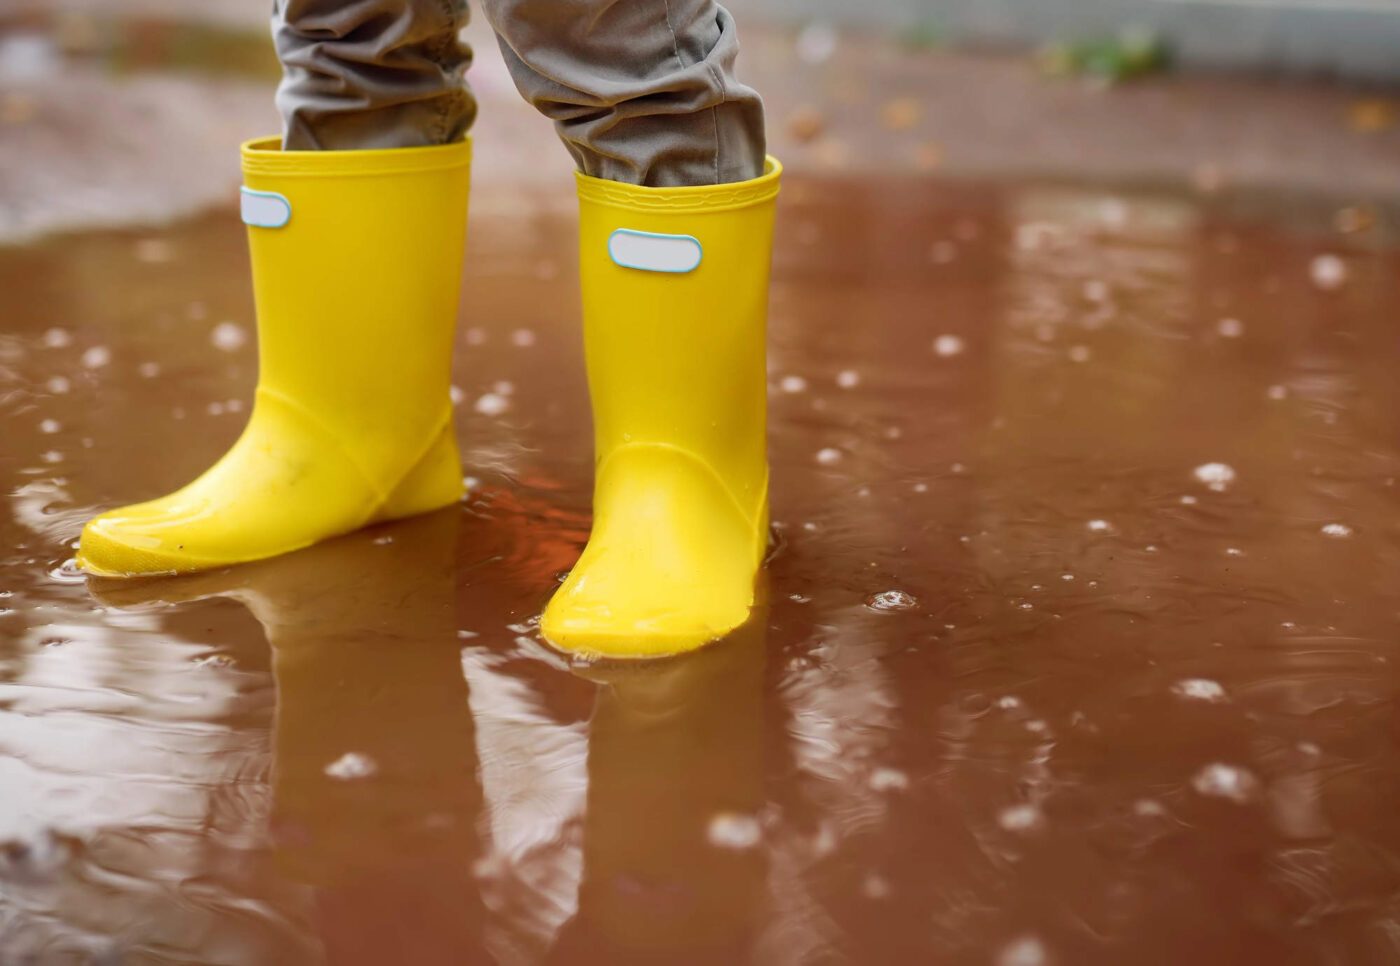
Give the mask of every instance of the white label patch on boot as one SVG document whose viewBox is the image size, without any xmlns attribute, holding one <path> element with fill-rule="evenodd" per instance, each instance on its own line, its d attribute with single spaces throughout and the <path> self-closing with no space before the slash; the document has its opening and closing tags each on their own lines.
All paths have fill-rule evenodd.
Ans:
<svg viewBox="0 0 1400 966">
<path fill-rule="evenodd" d="M 291 216 L 291 207 L 287 197 L 274 192 L 258 191 L 245 187 L 241 187 L 241 219 L 246 225 L 268 228 L 280 228 L 287 224 Z"/>
<path fill-rule="evenodd" d="M 617 229 L 610 236 L 608 242 L 609 255 L 616 264 L 623 267 L 662 273 L 688 273 L 698 267 L 702 259 L 702 247 L 697 239 L 689 235 L 662 234 L 626 229 Z"/>
</svg>

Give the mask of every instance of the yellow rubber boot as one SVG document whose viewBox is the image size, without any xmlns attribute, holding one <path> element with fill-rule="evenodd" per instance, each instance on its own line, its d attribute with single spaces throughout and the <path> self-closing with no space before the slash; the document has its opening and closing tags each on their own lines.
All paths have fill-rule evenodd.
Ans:
<svg viewBox="0 0 1400 966">
<path fill-rule="evenodd" d="M 770 157 L 761 177 L 744 183 L 678 188 L 636 187 L 579 175 L 580 261 L 586 357 L 594 417 L 596 470 L 593 531 L 582 556 L 543 614 L 542 633 L 556 647 L 590 657 L 633 658 L 681 653 L 718 638 L 744 623 L 753 604 L 755 578 L 767 548 L 766 376 L 766 310 L 774 212 L 782 167 Z"/>
<path fill-rule="evenodd" d="M 460 498 L 463 487 L 449 397 L 450 364 L 464 244 L 470 160 L 470 143 L 392 150 L 283 152 L 275 137 L 244 143 L 242 211 L 248 230 L 258 322 L 260 379 L 249 424 L 229 452 L 194 482 L 164 498 L 104 513 L 85 525 L 76 562 L 91 574 L 115 576 L 192 571 L 275 556 L 375 522 L 434 510 Z"/>
</svg>

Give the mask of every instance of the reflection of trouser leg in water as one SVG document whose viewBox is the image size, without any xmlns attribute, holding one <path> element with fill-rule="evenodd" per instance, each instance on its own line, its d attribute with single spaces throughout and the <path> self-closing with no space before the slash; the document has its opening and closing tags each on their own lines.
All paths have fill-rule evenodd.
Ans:
<svg viewBox="0 0 1400 966">
<path fill-rule="evenodd" d="M 767 474 L 764 450 L 764 325 L 777 163 L 765 160 L 761 104 L 732 74 L 738 44 L 732 18 L 712 0 L 618 3 L 607 0 L 483 0 L 520 92 L 551 120 L 579 167 L 586 342 L 598 448 L 594 531 L 582 558 L 544 617 L 545 636 L 570 651 L 631 656 L 682 651 L 723 635 L 745 620 L 766 541 Z M 260 388 L 246 433 L 211 470 L 171 496 L 102 514 L 84 529 L 78 562 L 94 574 L 118 575 L 196 570 L 273 556 L 373 522 L 424 512 L 458 500 L 461 486 L 448 392 L 450 350 L 465 219 L 469 128 L 476 108 L 460 74 L 471 57 L 457 35 L 466 15 L 463 0 L 277 0 L 273 29 L 286 74 L 277 94 L 286 136 L 245 144 L 242 213 L 249 227 L 260 338 Z"/>
</svg>

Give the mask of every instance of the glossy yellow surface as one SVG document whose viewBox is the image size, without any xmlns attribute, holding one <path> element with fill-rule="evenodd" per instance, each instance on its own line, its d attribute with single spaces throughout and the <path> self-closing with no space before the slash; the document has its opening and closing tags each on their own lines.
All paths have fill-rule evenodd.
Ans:
<svg viewBox="0 0 1400 966">
<path fill-rule="evenodd" d="M 579 176 L 581 277 L 586 355 L 595 426 L 596 469 L 593 530 L 585 551 L 543 614 L 544 637 L 561 649 L 593 657 L 632 658 L 678 654 L 719 638 L 745 622 L 753 605 L 755 578 L 767 548 L 766 371 L 766 313 L 774 212 L 782 167 L 770 157 L 762 177 L 739 184 L 682 188 L 643 188 Z M 609 256 L 609 238 L 618 230 L 694 237 L 704 253 L 691 272 L 665 273 L 618 266 Z"/>
<path fill-rule="evenodd" d="M 112 576 L 191 571 L 274 556 L 374 522 L 433 510 L 461 498 L 462 484 L 449 399 L 450 361 L 464 243 L 470 160 L 470 143 L 396 150 L 284 152 L 271 137 L 242 145 L 245 186 L 282 195 L 290 202 L 291 218 L 283 228 L 248 227 L 258 321 L 260 379 L 249 424 L 229 452 L 199 478 L 166 497 L 101 514 L 84 527 L 76 562 L 89 573 Z"/>
</svg>

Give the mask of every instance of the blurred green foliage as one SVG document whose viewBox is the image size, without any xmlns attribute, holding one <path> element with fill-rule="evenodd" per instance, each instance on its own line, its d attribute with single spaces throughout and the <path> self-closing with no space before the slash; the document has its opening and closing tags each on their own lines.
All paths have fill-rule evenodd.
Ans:
<svg viewBox="0 0 1400 966">
<path fill-rule="evenodd" d="M 1043 69 L 1052 76 L 1086 76 L 1108 83 L 1117 83 L 1163 71 L 1170 67 L 1172 58 L 1169 48 L 1160 36 L 1151 31 L 1138 28 L 1126 28 L 1113 37 L 1051 43 L 1039 52 L 1038 59 Z"/>
</svg>

